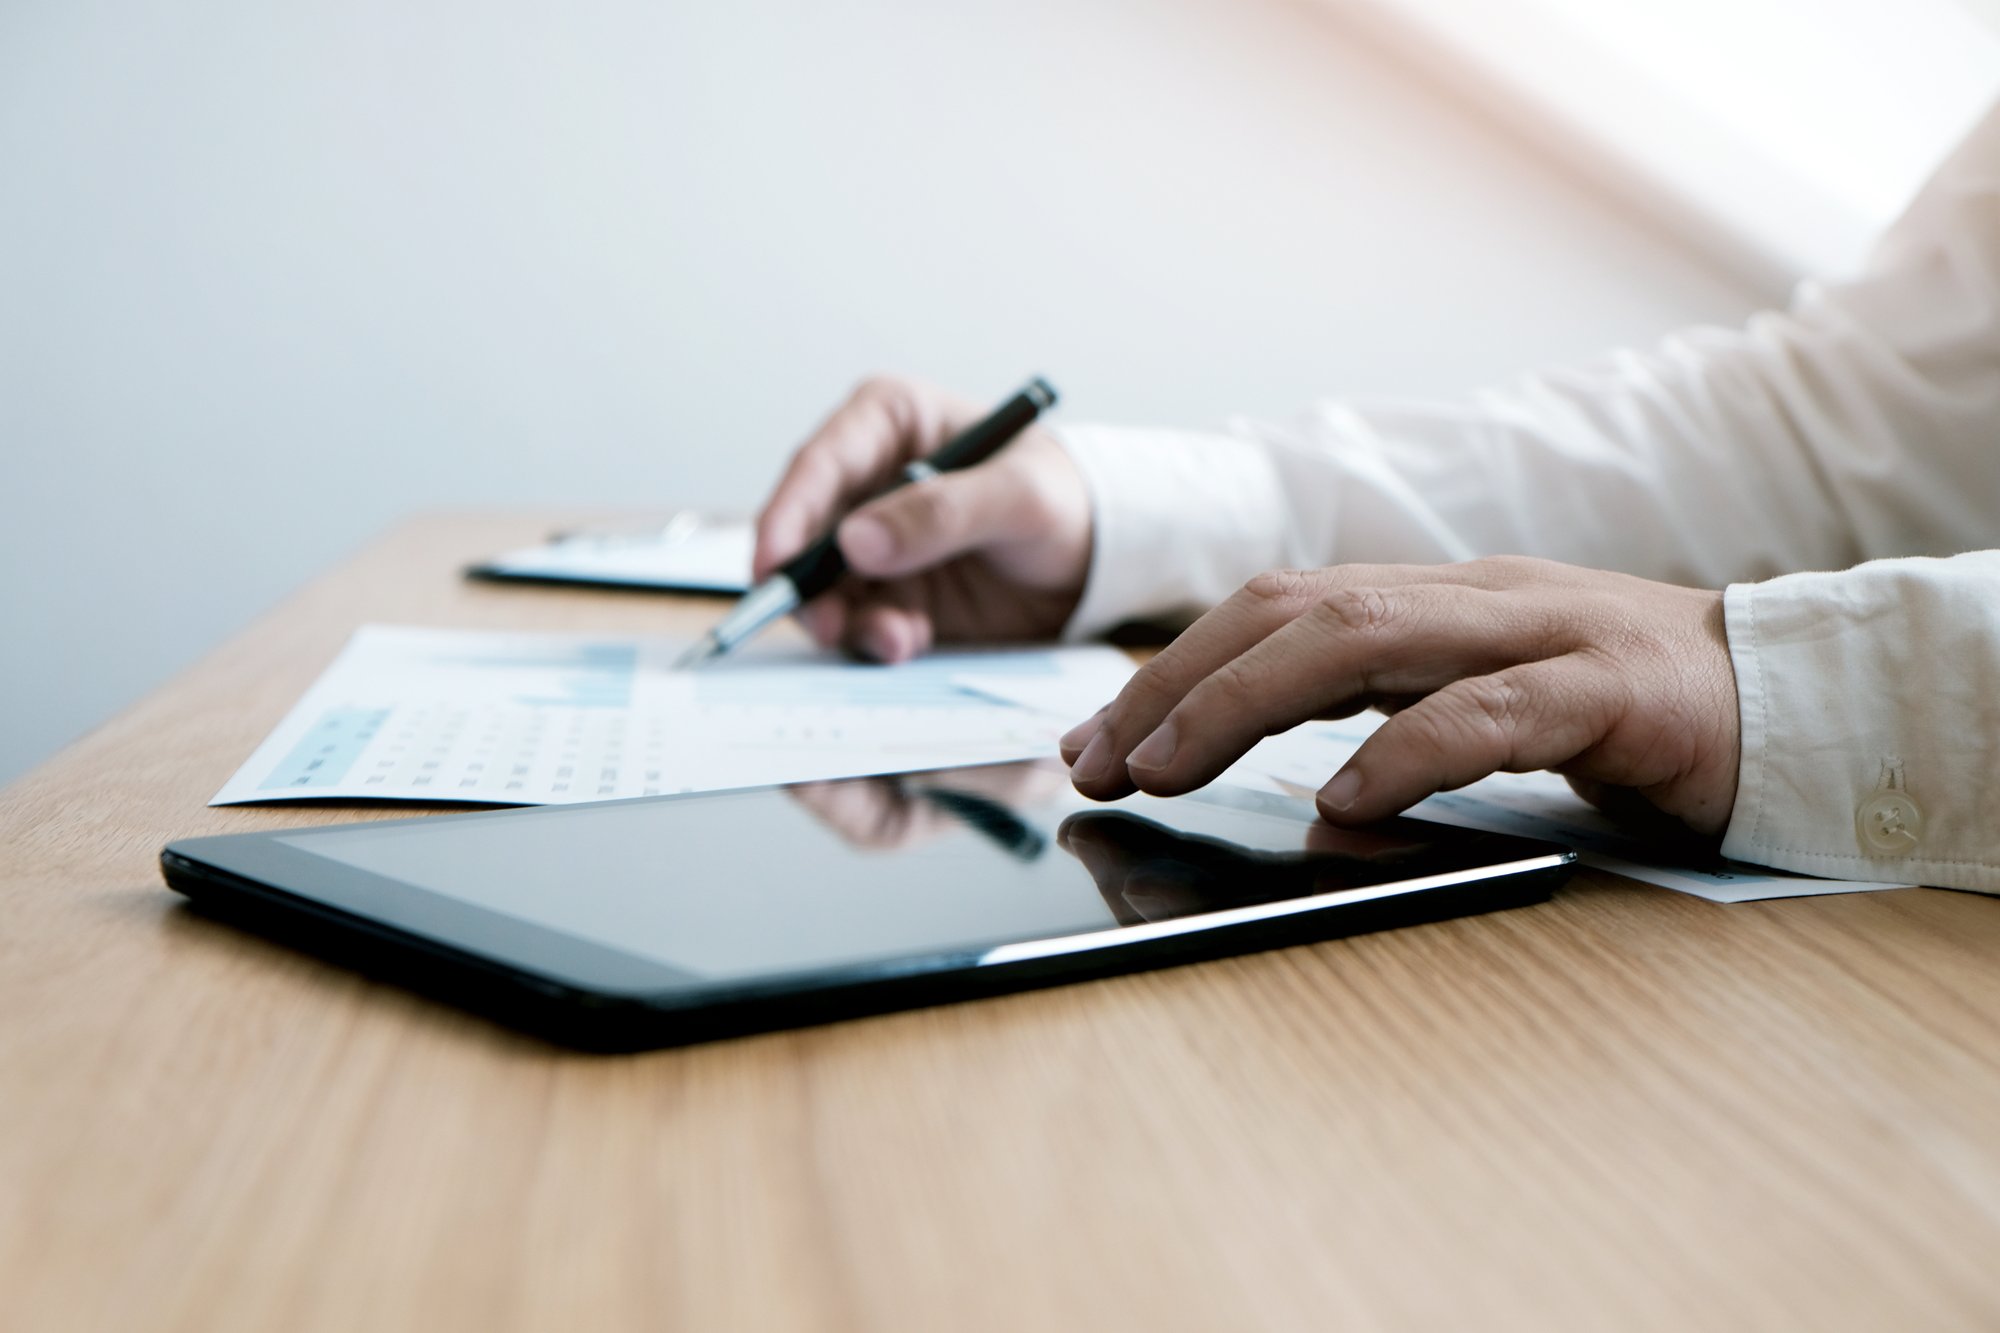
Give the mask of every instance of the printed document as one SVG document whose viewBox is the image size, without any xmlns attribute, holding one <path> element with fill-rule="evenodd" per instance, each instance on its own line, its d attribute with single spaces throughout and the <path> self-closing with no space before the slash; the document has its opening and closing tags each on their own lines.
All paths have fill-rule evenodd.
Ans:
<svg viewBox="0 0 2000 1333">
<path fill-rule="evenodd" d="M 669 669 L 689 640 L 668 637 L 490 632 L 371 626 L 363 628 L 212 802 L 218 805 L 293 799 L 361 798 L 518 804 L 568 803 L 996 762 L 1051 755 L 1057 738 L 1075 719 L 960 687 L 957 677 L 1037 682 L 1058 698 L 1111 699 L 1133 669 L 1126 655 L 1104 647 L 946 652 L 894 667 L 858 664 L 803 650 L 750 648 L 687 672 Z"/>
</svg>

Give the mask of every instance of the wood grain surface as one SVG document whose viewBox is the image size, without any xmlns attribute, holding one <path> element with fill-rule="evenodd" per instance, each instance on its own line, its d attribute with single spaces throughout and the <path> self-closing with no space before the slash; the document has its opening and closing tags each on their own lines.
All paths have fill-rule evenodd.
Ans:
<svg viewBox="0 0 2000 1333">
<path fill-rule="evenodd" d="M 677 1329 L 1988 1329 L 2000 1327 L 2000 900 L 1931 890 L 1723 907 L 1593 874 L 1541 907 L 1061 989 L 628 1058 L 566 1053 L 192 915 L 160 882 L 155 857 L 171 837 L 407 814 L 344 806 L 208 809 L 204 804 L 362 622 L 615 631 L 693 628 L 714 613 L 706 601 L 463 583 L 457 568 L 571 516 L 441 515 L 408 524 L 305 590 L 139 706 L 85 737 L 0 798 L 0 1326 L 28 1330 Z"/>
</svg>

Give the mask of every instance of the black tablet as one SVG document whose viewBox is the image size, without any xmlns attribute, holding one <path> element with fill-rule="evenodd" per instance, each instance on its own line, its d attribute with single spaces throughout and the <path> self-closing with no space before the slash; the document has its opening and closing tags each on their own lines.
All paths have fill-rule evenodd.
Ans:
<svg viewBox="0 0 2000 1333">
<path fill-rule="evenodd" d="M 1171 800 L 1138 796 L 1102 805 L 1077 796 L 1060 764 L 1036 762 L 696 795 L 462 814 L 176 841 L 161 854 L 166 881 L 209 911 L 565 1043 L 608 1050 L 672 1044 L 971 997 L 1512 907 L 1546 899 L 1575 858 L 1560 846 L 1407 820 L 1343 832 L 1314 819 L 1303 804 L 1223 785 Z"/>
</svg>

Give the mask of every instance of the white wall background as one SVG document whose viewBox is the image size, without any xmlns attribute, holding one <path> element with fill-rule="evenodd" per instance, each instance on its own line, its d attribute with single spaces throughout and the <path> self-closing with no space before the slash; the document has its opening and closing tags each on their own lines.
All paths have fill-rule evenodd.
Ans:
<svg viewBox="0 0 2000 1333">
<path fill-rule="evenodd" d="M 1062 386 L 1071 418 L 1196 422 L 1237 410 L 1283 412 L 1321 393 L 1442 394 L 1698 319 L 1734 320 L 1762 299 L 1529 153 L 1354 34 L 1334 9 L 1280 0 L 877 0 L 873 3 L 458 0 L 8 0 L 0 16 L 0 780 L 16 773 L 149 688 L 397 515 L 436 505 L 685 502 L 748 509 L 800 434 L 864 371 L 896 367 L 994 397 L 1037 369 Z"/>
</svg>

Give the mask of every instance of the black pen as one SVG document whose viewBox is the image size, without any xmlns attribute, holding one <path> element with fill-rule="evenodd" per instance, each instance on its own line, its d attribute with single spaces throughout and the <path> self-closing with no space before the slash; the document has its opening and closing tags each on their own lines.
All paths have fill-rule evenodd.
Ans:
<svg viewBox="0 0 2000 1333">
<path fill-rule="evenodd" d="M 677 671 L 730 651 L 768 625 L 831 588 L 848 569 L 831 531 L 745 594 L 723 620 L 688 649 L 673 665 Z M 927 457 L 910 462 L 895 481 L 881 493 L 985 461 L 1020 433 L 1057 400 L 1056 390 L 1040 377 L 1031 380 L 1020 392 Z"/>
</svg>

